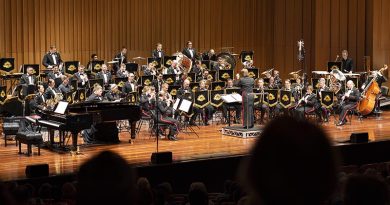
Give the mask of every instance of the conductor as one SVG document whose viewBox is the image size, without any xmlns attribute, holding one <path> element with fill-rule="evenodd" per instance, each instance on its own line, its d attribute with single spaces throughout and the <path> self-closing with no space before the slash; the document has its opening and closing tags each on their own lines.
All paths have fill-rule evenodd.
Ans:
<svg viewBox="0 0 390 205">
<path fill-rule="evenodd" d="M 251 128 L 253 128 L 254 124 L 254 115 L 253 111 L 254 105 L 254 94 L 253 96 L 254 79 L 250 77 L 249 78 L 249 73 L 247 69 L 242 69 L 241 72 L 242 73 L 242 77 L 240 78 L 239 74 L 236 75 L 237 80 L 234 83 L 236 87 L 240 87 L 241 89 L 242 100 L 243 104 L 242 103 L 243 117 L 242 116 L 243 125 L 244 129 Z"/>
</svg>

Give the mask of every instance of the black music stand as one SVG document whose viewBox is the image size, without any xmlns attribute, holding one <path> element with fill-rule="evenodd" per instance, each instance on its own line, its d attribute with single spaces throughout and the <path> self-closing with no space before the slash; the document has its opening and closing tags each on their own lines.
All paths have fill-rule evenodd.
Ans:
<svg viewBox="0 0 390 205">
<path fill-rule="evenodd" d="M 341 71 L 342 62 L 328 62 L 327 64 L 328 72 L 331 72 L 332 70 L 337 69 Z"/>
<path fill-rule="evenodd" d="M 0 58 L 0 70 L 5 71 L 7 73 L 11 72 L 14 68 L 14 60 L 16 59 L 12 58 Z"/>
<path fill-rule="evenodd" d="M 128 63 L 124 64 L 126 65 L 126 70 L 130 73 L 137 74 L 138 72 L 138 65 L 139 64 L 135 63 L 130 62 L 132 63 Z"/>
<path fill-rule="evenodd" d="M 164 67 L 169 68 L 172 64 L 175 59 L 176 61 L 176 56 L 164 56 L 163 61 Z"/>
<path fill-rule="evenodd" d="M 101 68 L 104 63 L 104 61 L 100 60 L 93 60 L 95 61 L 91 61 L 92 68 L 91 71 L 93 74 L 96 74 L 101 71 Z"/>
<path fill-rule="evenodd" d="M 237 103 L 242 103 L 242 96 L 240 94 L 236 93 L 231 93 L 233 94 L 226 94 L 221 96 L 221 98 L 228 108 L 228 127 L 230 127 L 231 126 L 230 119 L 231 118 L 229 108 L 230 110 L 230 107 Z"/>
<path fill-rule="evenodd" d="M 193 102 L 191 100 L 184 97 L 185 98 L 177 98 L 175 103 L 173 106 L 174 112 L 177 110 L 181 112 L 181 114 L 185 113 L 185 116 L 189 116 L 193 106 Z M 183 124 L 183 130 L 182 132 L 187 134 L 194 133 L 199 139 L 199 135 L 196 132 L 189 124 L 190 119 L 189 121 L 185 121 Z M 179 119 L 180 124 L 181 122 L 181 116 Z"/>
<path fill-rule="evenodd" d="M 64 63 L 65 69 L 65 73 L 71 75 L 76 74 L 74 73 L 78 72 L 78 67 L 80 63 L 79 61 L 67 61 L 65 62 Z"/>
</svg>

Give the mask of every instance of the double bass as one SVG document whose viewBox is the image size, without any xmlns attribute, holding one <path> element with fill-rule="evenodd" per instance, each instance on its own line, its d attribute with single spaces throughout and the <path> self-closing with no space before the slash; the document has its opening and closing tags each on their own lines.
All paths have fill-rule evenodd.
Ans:
<svg viewBox="0 0 390 205">
<path fill-rule="evenodd" d="M 388 68 L 387 65 L 383 65 L 385 66 L 379 70 L 367 85 L 364 89 L 362 93 L 362 98 L 359 102 L 357 108 L 358 111 L 363 115 L 367 115 L 371 113 L 375 106 L 377 96 L 380 92 L 380 88 L 376 80 L 378 73 L 381 73 Z"/>
</svg>

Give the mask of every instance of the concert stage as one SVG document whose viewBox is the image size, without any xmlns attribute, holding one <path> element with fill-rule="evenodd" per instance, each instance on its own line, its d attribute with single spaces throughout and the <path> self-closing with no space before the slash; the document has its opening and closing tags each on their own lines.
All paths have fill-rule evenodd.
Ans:
<svg viewBox="0 0 390 205">
<path fill-rule="evenodd" d="M 119 144 L 91 146 L 82 144 L 82 138 L 79 139 L 81 155 L 71 155 L 68 153 L 58 153 L 45 149 L 41 149 L 41 156 L 36 155 L 37 149 L 33 148 L 34 155 L 30 157 L 18 154 L 18 149 L 12 141 L 8 141 L 8 146 L 4 148 L 4 140 L 0 140 L 0 180 L 13 180 L 25 178 L 25 165 L 45 163 L 49 163 L 50 175 L 57 175 L 75 173 L 81 164 L 102 150 L 111 150 L 116 152 L 123 156 L 129 163 L 141 167 L 149 167 L 151 153 L 156 151 L 156 142 L 154 138 L 151 138 L 147 130 L 147 125 L 144 125 L 139 135 L 133 144 L 128 143 L 131 134 L 123 131 L 120 135 L 121 142 Z M 216 122 L 209 126 L 201 126 L 194 130 L 199 134 L 199 138 L 193 134 L 180 133 L 178 137 L 180 141 L 169 141 L 164 139 L 159 141 L 159 151 L 172 151 L 174 162 L 200 161 L 206 159 L 213 159 L 247 155 L 252 146 L 255 142 L 257 138 L 241 138 L 222 135 L 221 130 L 227 125 L 216 125 Z M 371 151 L 365 151 L 364 147 L 356 148 L 357 146 L 344 143 L 353 132 L 368 132 L 370 141 L 379 143 L 382 147 L 373 150 L 380 150 L 385 146 L 389 146 L 386 150 L 390 150 L 390 117 L 390 111 L 384 111 L 382 115 L 377 118 L 374 117 L 364 118 L 361 122 L 354 116 L 351 123 L 341 127 L 336 127 L 332 117 L 329 123 L 325 123 L 321 125 L 329 135 L 335 145 L 344 149 L 359 150 L 360 155 L 369 155 Z M 353 162 L 354 157 L 359 158 L 352 154 L 348 155 Z M 26 150 L 25 145 L 22 145 L 22 151 Z M 390 157 L 389 154 L 383 157 Z"/>
</svg>

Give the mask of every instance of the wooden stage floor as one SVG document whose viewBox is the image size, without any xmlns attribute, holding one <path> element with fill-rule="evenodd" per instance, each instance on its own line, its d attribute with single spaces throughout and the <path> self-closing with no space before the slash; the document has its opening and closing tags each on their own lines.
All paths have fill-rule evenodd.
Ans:
<svg viewBox="0 0 390 205">
<path fill-rule="evenodd" d="M 37 149 L 33 148 L 34 155 L 30 157 L 18 154 L 18 150 L 13 141 L 9 141 L 7 147 L 4 147 L 4 140 L 0 140 L 0 180 L 12 180 L 25 178 L 25 169 L 26 165 L 43 163 L 48 163 L 51 176 L 75 172 L 82 163 L 97 153 L 103 150 L 111 150 L 121 154 L 130 164 L 149 164 L 151 153 L 156 151 L 156 143 L 154 138 L 150 138 L 146 128 L 146 124 L 140 134 L 133 144 L 128 143 L 129 133 L 124 132 L 120 134 L 121 143 L 113 145 L 86 146 L 82 146 L 80 155 L 71 155 L 67 153 L 62 154 L 44 149 L 41 149 L 41 156 L 36 155 Z M 248 153 L 256 139 L 244 139 L 233 137 L 223 136 L 220 131 L 224 125 L 216 125 L 214 124 L 206 127 L 202 126 L 196 130 L 200 137 L 193 134 L 188 135 L 183 133 L 179 134 L 179 141 L 175 141 L 159 140 L 159 151 L 172 151 L 173 155 L 174 161 L 183 161 L 244 154 Z M 340 127 L 336 127 L 332 118 L 329 123 L 322 124 L 322 126 L 327 132 L 332 140 L 336 143 L 347 140 L 352 132 L 368 132 L 370 140 L 390 140 L 390 111 L 385 111 L 379 118 L 371 117 L 359 121 L 357 117 L 353 117 L 352 125 L 347 125 Z M 26 146 L 22 144 L 22 150 L 26 151 Z M 78 142 L 82 143 L 81 138 Z"/>
</svg>

